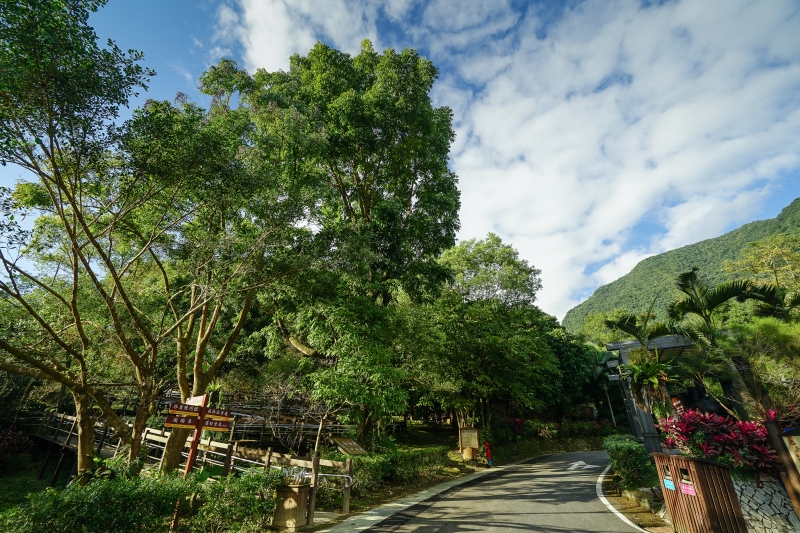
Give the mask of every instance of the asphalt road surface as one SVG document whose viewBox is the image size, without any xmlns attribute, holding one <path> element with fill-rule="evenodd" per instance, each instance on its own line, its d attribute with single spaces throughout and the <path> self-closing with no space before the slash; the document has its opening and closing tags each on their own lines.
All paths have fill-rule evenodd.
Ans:
<svg viewBox="0 0 800 533">
<path fill-rule="evenodd" d="M 492 533 L 524 531 L 553 532 L 600 532 L 629 533 L 637 531 L 612 513 L 599 499 L 596 493 L 596 481 L 607 465 L 608 460 L 604 452 L 579 452 L 538 458 L 494 473 L 453 488 L 434 497 L 388 518 L 366 530 L 370 533 L 441 533 L 480 532 Z"/>
</svg>

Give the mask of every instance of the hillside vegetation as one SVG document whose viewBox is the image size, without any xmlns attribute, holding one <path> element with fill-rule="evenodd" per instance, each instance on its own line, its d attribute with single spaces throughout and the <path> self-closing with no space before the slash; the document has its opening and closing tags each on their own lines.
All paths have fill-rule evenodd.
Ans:
<svg viewBox="0 0 800 533">
<path fill-rule="evenodd" d="M 569 311 L 562 322 L 569 332 L 578 334 L 585 319 L 590 313 L 611 311 L 618 308 L 624 308 L 634 312 L 643 312 L 658 294 L 656 309 L 661 310 L 676 295 L 673 285 L 676 274 L 697 266 L 710 285 L 723 281 L 729 275 L 722 271 L 723 262 L 739 258 L 742 250 L 748 243 L 764 239 L 773 235 L 800 232 L 800 197 L 785 208 L 776 218 L 752 222 L 719 237 L 702 241 L 648 258 L 638 263 L 630 273 L 596 290 L 591 297 Z M 657 312 L 660 316 L 664 316 L 663 312 Z"/>
</svg>

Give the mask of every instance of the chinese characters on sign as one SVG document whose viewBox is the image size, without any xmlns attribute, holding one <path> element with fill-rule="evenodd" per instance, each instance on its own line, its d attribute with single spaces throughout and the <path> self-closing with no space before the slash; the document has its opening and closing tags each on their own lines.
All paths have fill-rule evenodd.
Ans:
<svg viewBox="0 0 800 533">
<path fill-rule="evenodd" d="M 350 455 L 359 455 L 367 453 L 354 439 L 348 438 L 339 437 L 333 439 L 337 446 L 341 452 Z"/>
<path fill-rule="evenodd" d="M 474 428 L 461 428 L 459 431 L 459 436 L 460 446 L 462 451 L 466 448 L 473 448 L 477 449 L 480 448 L 479 439 L 478 429 Z"/>
</svg>

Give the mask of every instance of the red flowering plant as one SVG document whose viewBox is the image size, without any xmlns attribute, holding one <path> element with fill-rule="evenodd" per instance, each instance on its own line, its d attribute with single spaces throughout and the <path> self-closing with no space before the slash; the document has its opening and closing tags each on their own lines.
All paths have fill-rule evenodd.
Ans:
<svg viewBox="0 0 800 533">
<path fill-rule="evenodd" d="M 664 446 L 669 449 L 678 449 L 683 454 L 717 461 L 731 466 L 740 472 L 753 472 L 758 479 L 779 474 L 780 461 L 769 440 L 768 432 L 764 426 L 756 422 L 739 421 L 714 414 L 706 414 L 689 409 L 677 418 L 671 416 L 660 420 L 657 426 L 662 433 Z"/>
</svg>

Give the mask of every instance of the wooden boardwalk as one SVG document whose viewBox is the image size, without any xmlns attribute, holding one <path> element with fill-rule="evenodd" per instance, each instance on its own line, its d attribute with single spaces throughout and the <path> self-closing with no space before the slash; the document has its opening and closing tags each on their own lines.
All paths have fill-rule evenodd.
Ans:
<svg viewBox="0 0 800 533">
<path fill-rule="evenodd" d="M 272 448 L 262 449 L 243 446 L 241 441 L 218 442 L 209 438 L 201 440 L 198 449 L 201 455 L 196 466 L 221 466 L 223 476 L 234 470 L 245 470 L 253 467 L 290 469 L 300 482 L 309 482 L 316 492 L 320 478 L 340 480 L 342 489 L 343 511 L 349 513 L 350 489 L 352 484 L 353 466 L 351 458 L 344 461 L 333 461 L 316 458 L 295 456 L 274 452 Z M 51 412 L 30 412 L 21 417 L 20 422 L 27 433 L 48 445 L 48 452 L 38 475 L 41 480 L 54 454 L 60 454 L 49 486 L 54 486 L 67 454 L 77 454 L 77 420 L 75 416 Z M 102 419 L 95 422 L 95 454 L 106 459 L 115 457 L 120 451 L 120 440 L 111 428 Z M 148 454 L 148 462 L 153 465 L 160 464 L 170 430 L 148 428 L 143 431 L 142 440 Z M 319 467 L 328 467 L 339 471 L 335 474 L 320 474 Z M 314 514 L 314 497 L 309 503 L 309 515 L 312 522 Z M 187 449 L 192 439 L 188 437 L 185 444 Z M 70 477 L 75 474 L 76 462 Z M 184 450 L 184 458 L 188 455 Z"/>
</svg>

